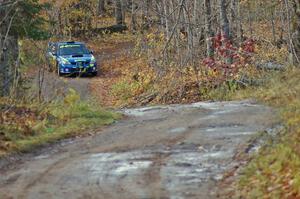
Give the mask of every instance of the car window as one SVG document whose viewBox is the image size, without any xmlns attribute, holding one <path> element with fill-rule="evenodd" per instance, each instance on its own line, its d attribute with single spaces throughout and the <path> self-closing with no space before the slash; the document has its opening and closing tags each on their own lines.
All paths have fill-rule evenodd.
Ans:
<svg viewBox="0 0 300 199">
<path fill-rule="evenodd" d="M 63 45 L 59 46 L 59 55 L 66 55 L 83 54 L 87 54 L 91 53 L 89 51 L 84 45 L 80 44 L 75 44 L 69 45 L 71 44 L 65 44 L 67 45 Z"/>
</svg>

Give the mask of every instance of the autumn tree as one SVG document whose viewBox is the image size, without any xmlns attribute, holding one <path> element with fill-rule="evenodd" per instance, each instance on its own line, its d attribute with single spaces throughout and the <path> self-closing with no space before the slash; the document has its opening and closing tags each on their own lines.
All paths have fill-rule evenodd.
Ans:
<svg viewBox="0 0 300 199">
<path fill-rule="evenodd" d="M 41 11 L 48 7 L 48 4 L 41 4 L 34 0 L 13 1 L 5 0 L 0 2 L 0 46 L 0 95 L 9 95 L 11 91 L 13 86 L 16 86 L 18 80 L 19 72 L 18 74 L 19 60 L 19 40 L 23 38 L 41 39 L 45 39 L 49 36 L 48 31 L 44 29 L 45 19 L 40 15 Z"/>
</svg>

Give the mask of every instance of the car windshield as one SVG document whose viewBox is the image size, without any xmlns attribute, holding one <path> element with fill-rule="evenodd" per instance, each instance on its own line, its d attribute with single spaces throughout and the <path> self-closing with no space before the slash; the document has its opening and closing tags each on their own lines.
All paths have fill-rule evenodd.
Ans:
<svg viewBox="0 0 300 199">
<path fill-rule="evenodd" d="M 61 45 L 59 48 L 59 55 L 72 55 L 83 54 L 87 54 L 91 53 L 89 51 L 84 45 L 80 44 L 67 44 L 65 45 Z"/>
</svg>

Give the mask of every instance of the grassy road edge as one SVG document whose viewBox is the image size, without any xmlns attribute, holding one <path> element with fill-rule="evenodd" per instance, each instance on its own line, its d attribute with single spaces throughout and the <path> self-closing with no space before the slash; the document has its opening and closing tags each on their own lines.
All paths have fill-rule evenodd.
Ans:
<svg viewBox="0 0 300 199">
<path fill-rule="evenodd" d="M 299 80 L 300 74 L 300 69 L 295 67 L 289 67 L 286 71 L 280 72 L 276 71 L 269 74 L 264 85 L 257 87 L 250 87 L 232 94 L 226 98 L 237 100 L 248 98 L 256 99 L 259 102 L 275 108 L 278 112 L 281 121 L 284 127 L 281 133 L 276 137 L 276 141 L 270 142 L 265 146 L 260 149 L 259 153 L 251 157 L 247 165 L 238 172 L 238 175 L 228 189 L 231 192 L 224 194 L 225 198 L 296 198 L 300 197 L 300 149 L 299 145 L 300 137 L 300 84 Z"/>
<path fill-rule="evenodd" d="M 64 139 L 87 135 L 91 133 L 91 131 L 111 124 L 121 118 L 121 114 L 105 109 L 100 106 L 95 102 L 91 101 L 81 101 L 76 91 L 72 91 L 61 101 L 53 102 L 48 104 L 32 103 L 26 103 L 14 102 L 14 105 L 7 107 L 7 102 L 3 99 L 0 100 L 0 109 L 2 107 L 0 129 L 0 158 L 16 152 L 28 152 L 40 146 L 50 143 L 56 142 Z"/>
</svg>

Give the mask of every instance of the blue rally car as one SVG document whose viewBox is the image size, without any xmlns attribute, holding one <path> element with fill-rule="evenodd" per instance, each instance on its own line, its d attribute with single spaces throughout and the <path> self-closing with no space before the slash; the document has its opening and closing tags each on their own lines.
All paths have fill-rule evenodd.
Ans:
<svg viewBox="0 0 300 199">
<path fill-rule="evenodd" d="M 84 43 L 80 42 L 75 42 L 56 42 L 55 43 L 51 42 L 48 45 L 48 49 L 46 58 L 47 58 L 49 65 L 49 70 L 51 71 L 55 70 L 59 76 L 65 75 L 80 74 L 84 73 L 89 74 L 96 76 L 98 71 L 97 66 L 97 62 L 94 56 L 92 51 L 88 50 Z"/>
</svg>

